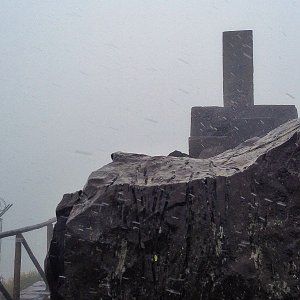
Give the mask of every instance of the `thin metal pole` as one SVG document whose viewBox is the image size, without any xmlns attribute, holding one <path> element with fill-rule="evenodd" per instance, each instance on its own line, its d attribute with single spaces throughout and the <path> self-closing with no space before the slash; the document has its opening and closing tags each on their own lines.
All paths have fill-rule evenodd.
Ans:
<svg viewBox="0 0 300 300">
<path fill-rule="evenodd" d="M 14 279 L 13 296 L 13 300 L 19 300 L 20 298 L 20 282 L 21 262 L 21 252 L 22 240 L 22 236 L 19 234 L 16 235 L 15 244 L 15 251 L 14 270 Z"/>
</svg>

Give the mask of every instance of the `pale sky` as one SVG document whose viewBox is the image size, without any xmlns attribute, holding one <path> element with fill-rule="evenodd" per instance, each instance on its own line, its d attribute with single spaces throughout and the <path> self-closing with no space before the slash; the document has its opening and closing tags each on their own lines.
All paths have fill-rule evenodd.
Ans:
<svg viewBox="0 0 300 300">
<path fill-rule="evenodd" d="M 190 122 L 190 110 L 192 106 L 222 105 L 222 31 L 252 29 L 254 37 L 254 79 L 256 104 L 295 104 L 300 110 L 300 34 L 300 0 L 221 0 L 217 1 L 189 0 L 84 0 L 25 0 L 1 0 L 0 13 L 0 139 L 0 196 L 14 205 L 4 216 L 3 231 L 44 221 L 54 216 L 56 207 L 63 194 L 81 189 L 90 173 L 110 161 L 110 153 L 117 151 L 143 153 L 151 155 L 166 155 L 176 149 L 187 152 Z M 13 271 L 13 238 L 3 240 L 0 274 L 7 276 Z M 41 261 L 45 254 L 45 230 L 28 235 L 29 242 Z M 33 269 L 24 254 L 24 270 Z"/>
</svg>

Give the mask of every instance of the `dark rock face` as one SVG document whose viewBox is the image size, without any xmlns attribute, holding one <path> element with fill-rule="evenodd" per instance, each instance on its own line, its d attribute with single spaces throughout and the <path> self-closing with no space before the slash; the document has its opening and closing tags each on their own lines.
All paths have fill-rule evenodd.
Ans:
<svg viewBox="0 0 300 300">
<path fill-rule="evenodd" d="M 189 155 L 180 151 L 176 150 L 175 150 L 172 152 L 167 156 L 178 157 L 189 157 Z"/>
<path fill-rule="evenodd" d="M 117 153 L 113 154 L 113 162 L 92 173 L 82 192 L 66 195 L 57 209 L 58 220 L 47 260 L 47 272 L 53 299 L 171 299 L 300 299 L 300 120 L 293 120 L 276 129 L 261 139 L 209 159 L 199 159 L 167 157 L 151 157 L 143 155 Z"/>
<path fill-rule="evenodd" d="M 52 282 L 49 287 L 51 294 L 51 298 L 59 300 L 63 300 L 64 298 L 61 294 L 61 288 L 64 282 L 64 278 L 63 274 L 65 273 L 64 249 L 66 234 L 66 223 L 73 207 L 76 203 L 80 201 L 80 196 L 82 195 L 82 191 L 71 194 L 65 194 L 62 200 L 58 206 L 56 210 L 57 222 L 54 227 L 53 238 L 51 242 L 50 248 L 46 258 L 45 265 L 45 269 L 48 282 Z"/>
</svg>

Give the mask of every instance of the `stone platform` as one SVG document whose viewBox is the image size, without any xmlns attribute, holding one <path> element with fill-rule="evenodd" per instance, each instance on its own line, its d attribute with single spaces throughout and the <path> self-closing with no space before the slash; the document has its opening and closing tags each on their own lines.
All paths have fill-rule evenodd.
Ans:
<svg viewBox="0 0 300 300">
<path fill-rule="evenodd" d="M 253 137 L 259 137 L 263 136 L 273 129 L 290 120 L 298 117 L 297 110 L 294 105 L 252 105 L 254 106 L 240 107 L 193 107 L 191 114 L 191 135 L 189 139 L 189 153 L 191 157 L 198 157 L 205 158 L 213 156 L 236 146 L 244 141 Z"/>
</svg>

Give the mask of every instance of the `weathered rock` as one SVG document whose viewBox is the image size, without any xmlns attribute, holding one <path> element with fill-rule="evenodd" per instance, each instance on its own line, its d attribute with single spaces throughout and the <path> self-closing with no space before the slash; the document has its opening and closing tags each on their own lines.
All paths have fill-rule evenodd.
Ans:
<svg viewBox="0 0 300 300">
<path fill-rule="evenodd" d="M 232 299 L 300 299 L 299 279 L 300 273 L 300 120 L 293 120 L 276 129 L 254 143 L 225 152 L 210 159 L 200 159 L 165 157 L 151 157 L 144 155 L 117 153 L 113 154 L 113 162 L 92 173 L 81 193 L 65 195 L 57 210 L 58 220 L 48 256 L 48 276 L 53 299 Z"/>
<path fill-rule="evenodd" d="M 180 151 L 176 150 L 175 150 L 172 152 L 167 156 L 178 157 L 189 157 L 189 155 Z"/>
</svg>

